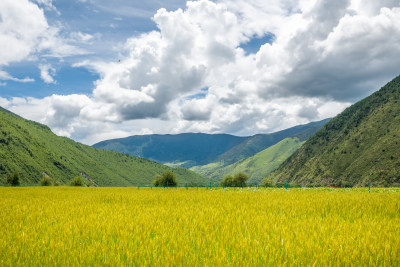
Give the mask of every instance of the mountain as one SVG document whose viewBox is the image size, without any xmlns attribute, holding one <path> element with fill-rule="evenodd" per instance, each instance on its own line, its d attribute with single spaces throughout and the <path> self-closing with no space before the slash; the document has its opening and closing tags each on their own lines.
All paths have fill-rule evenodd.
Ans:
<svg viewBox="0 0 400 267">
<path fill-rule="evenodd" d="M 174 135 L 142 135 L 104 141 L 92 146 L 98 148 L 126 153 L 131 155 L 150 159 L 162 163 L 176 163 L 186 167 L 210 162 L 228 150 L 243 142 L 247 138 L 224 134 L 216 134 L 214 135 L 198 133 L 185 133 Z"/>
<path fill-rule="evenodd" d="M 170 170 L 176 173 L 178 181 L 182 184 L 190 183 L 195 184 L 207 184 L 209 180 L 191 171 L 181 168 L 171 168 L 143 158 L 138 158 L 125 154 L 98 149 L 75 142 L 67 138 L 57 136 L 46 126 L 32 121 L 26 120 L 0 107 L 0 184 L 6 180 L 7 175 L 16 171 L 20 173 L 22 184 L 36 184 L 44 175 L 48 175 L 55 180 L 65 184 L 76 175 L 81 175 L 100 186 L 119 186 L 150 185 L 157 174 Z"/>
<path fill-rule="evenodd" d="M 264 177 L 279 167 L 279 165 L 295 152 L 305 141 L 301 141 L 296 137 L 289 137 L 270 147 L 250 157 L 226 166 L 223 166 L 222 162 L 211 163 L 203 166 L 195 166 L 190 169 L 211 179 L 219 181 L 228 175 L 233 175 L 239 172 L 243 172 L 249 175 L 250 178 L 248 183 L 253 184 L 259 184 Z"/>
<path fill-rule="evenodd" d="M 233 175 L 239 172 L 243 172 L 249 175 L 249 183 L 258 184 L 267 175 L 279 167 L 279 165 L 295 152 L 304 142 L 318 131 L 329 119 L 318 122 L 314 122 L 307 125 L 300 125 L 285 131 L 285 135 L 291 132 L 296 134 L 294 134 L 252 156 L 241 159 L 233 163 L 229 164 L 230 160 L 222 160 L 210 163 L 206 165 L 192 167 L 191 170 L 192 170 L 202 175 L 217 181 L 221 180 L 227 175 Z M 240 155 L 245 155 L 245 152 L 240 153 L 240 148 L 243 151 L 248 151 L 251 149 L 256 149 L 255 143 L 256 145 L 259 134 L 253 139 L 251 139 L 243 145 L 236 147 L 219 158 L 223 158 L 230 154 L 234 155 L 231 151 L 236 151 Z M 272 134 L 277 136 L 280 132 Z"/>
<path fill-rule="evenodd" d="M 390 82 L 378 91 L 353 105 L 334 118 L 312 137 L 295 153 L 290 157 L 274 172 L 269 177 L 275 181 L 303 184 L 323 184 L 357 186 L 367 186 L 369 179 L 374 186 L 384 186 L 399 185 L 400 181 L 400 76 Z"/>
<path fill-rule="evenodd" d="M 248 137 L 240 137 L 227 134 L 186 133 L 174 135 L 142 135 L 104 141 L 93 145 L 93 147 L 126 153 L 132 155 L 150 159 L 161 163 L 180 166 L 189 168 L 194 166 L 203 165 L 215 162 L 223 162 L 223 166 L 225 166 L 254 155 L 288 137 L 301 132 L 314 131 L 324 125 L 329 120 L 324 120 L 319 122 L 315 122 L 298 126 L 271 134 L 260 134 Z"/>
<path fill-rule="evenodd" d="M 269 134 L 260 134 L 256 135 L 246 138 L 243 142 L 236 146 L 232 148 L 217 158 L 216 162 L 223 162 L 224 166 L 235 163 L 242 160 L 252 156 L 285 139 L 289 137 L 298 137 L 302 141 L 306 140 L 330 120 L 330 118 L 324 120 L 316 122 L 312 122 L 304 125 L 300 125 L 287 129 L 273 133 Z"/>
</svg>

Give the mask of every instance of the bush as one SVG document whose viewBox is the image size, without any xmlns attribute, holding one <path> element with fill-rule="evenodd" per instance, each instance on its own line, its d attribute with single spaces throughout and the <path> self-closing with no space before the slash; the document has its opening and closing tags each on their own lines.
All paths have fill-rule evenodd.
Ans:
<svg viewBox="0 0 400 267">
<path fill-rule="evenodd" d="M 43 176 L 43 178 L 39 181 L 39 185 L 44 186 L 49 186 L 53 185 L 53 180 L 52 178 L 47 176 Z"/>
<path fill-rule="evenodd" d="M 231 175 L 227 175 L 227 177 L 226 175 L 222 181 L 221 180 L 221 185 L 225 187 L 230 187 L 234 186 L 233 176 Z"/>
<path fill-rule="evenodd" d="M 7 177 L 6 184 L 12 185 L 15 186 L 20 185 L 20 177 L 18 172 L 14 172 L 12 175 L 8 175 Z"/>
<path fill-rule="evenodd" d="M 249 178 L 250 177 L 246 174 L 242 172 L 235 174 L 233 177 L 230 175 L 225 176 L 221 183 L 222 186 L 231 187 L 244 187 L 248 185 L 246 183 Z"/>
<path fill-rule="evenodd" d="M 272 187 L 273 185 L 272 181 L 268 178 L 266 177 L 263 179 L 262 180 L 260 185 L 264 187 Z"/>
<path fill-rule="evenodd" d="M 233 178 L 235 183 L 236 183 L 236 187 L 237 186 L 245 187 L 247 185 L 246 183 L 249 178 L 250 177 L 246 174 L 242 172 L 235 174 Z"/>
<path fill-rule="evenodd" d="M 60 186 L 61 184 L 59 181 L 55 181 L 54 184 L 54 186 Z"/>
<path fill-rule="evenodd" d="M 77 176 L 75 177 L 71 180 L 69 184 L 72 186 L 84 186 L 84 182 L 82 177 L 81 176 Z"/>
<path fill-rule="evenodd" d="M 156 186 L 177 186 L 178 184 L 176 177 L 176 175 L 171 171 L 166 171 L 161 175 L 157 175 L 156 178 L 153 183 L 155 187 Z"/>
<path fill-rule="evenodd" d="M 94 182 L 92 181 L 88 181 L 86 184 L 87 187 L 91 187 L 94 186 Z"/>
</svg>

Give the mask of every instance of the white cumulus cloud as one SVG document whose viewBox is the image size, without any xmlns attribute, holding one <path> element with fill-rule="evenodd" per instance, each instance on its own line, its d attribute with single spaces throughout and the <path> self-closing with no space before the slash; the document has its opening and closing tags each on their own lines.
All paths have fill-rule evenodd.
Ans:
<svg viewBox="0 0 400 267">
<path fill-rule="evenodd" d="M 69 44 L 67 38 L 63 38 L 58 26 L 50 26 L 47 21 L 43 9 L 36 4 L 27 0 L 2 0 L 0 3 L 0 52 L 0 67 L 15 62 L 19 62 L 27 59 L 32 56 L 44 55 L 52 57 L 62 57 L 74 55 L 80 55 L 88 53 L 80 48 Z M 46 0 L 36 1 L 46 7 L 53 7 L 52 1 Z M 76 33 L 84 39 L 90 37 L 81 33 Z"/>
<path fill-rule="evenodd" d="M 2 100 L 12 110 L 25 116 L 33 110 L 31 118 L 47 124 L 58 133 L 89 143 L 93 143 L 102 139 L 146 132 L 167 133 L 190 132 L 223 132 L 244 135 L 274 131 L 315 120 L 334 116 L 352 103 L 366 96 L 400 73 L 400 9 L 398 1 L 340 0 L 336 1 L 326 0 L 266 0 L 222 0 L 218 1 L 200 0 L 187 3 L 186 8 L 173 11 L 161 9 L 152 17 L 159 30 L 128 38 L 121 48 L 118 61 L 84 61 L 74 66 L 84 66 L 100 74 L 101 78 L 96 83 L 91 95 L 50 96 L 43 99 L 28 99 L 22 103 L 15 100 Z M 247 53 L 240 45 L 251 41 L 253 37 L 274 36 L 271 42 L 263 44 L 256 53 Z M 21 32 L 26 38 L 42 44 L 36 46 L 26 45 L 25 56 L 35 49 L 44 49 L 43 39 L 37 40 L 37 34 Z M 40 32 L 46 31 L 47 26 L 44 19 L 34 27 Z M 93 36 L 76 33 L 75 37 L 89 43 Z M 44 15 L 39 9 L 32 7 L 32 11 L 40 18 Z M 57 52 L 62 55 L 70 53 L 67 46 Z M 0 57 L 0 61 L 8 62 L 7 56 Z M 31 44 L 24 41 L 16 40 L 22 44 Z M 54 42 L 48 47 L 54 47 Z"/>
</svg>

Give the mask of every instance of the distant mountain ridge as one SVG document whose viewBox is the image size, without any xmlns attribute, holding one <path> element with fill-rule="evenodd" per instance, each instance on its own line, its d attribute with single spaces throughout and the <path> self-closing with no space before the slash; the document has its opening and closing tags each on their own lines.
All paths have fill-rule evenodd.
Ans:
<svg viewBox="0 0 400 267">
<path fill-rule="evenodd" d="M 259 134 L 247 137 L 242 137 L 224 134 L 185 133 L 173 135 L 141 135 L 103 141 L 93 145 L 93 147 L 98 148 L 126 153 L 135 156 L 147 158 L 162 163 L 177 164 L 183 167 L 188 168 L 195 166 L 208 164 L 214 162 L 224 162 L 225 166 L 254 155 L 263 150 L 281 141 L 286 138 L 297 134 L 304 133 L 309 130 L 322 127 L 329 119 L 324 120 L 294 127 L 274 133 L 268 134 Z M 303 137 L 299 136 L 300 140 Z"/>
<path fill-rule="evenodd" d="M 296 137 L 289 137 L 258 153 L 253 156 L 247 158 L 228 165 L 224 165 L 223 162 L 216 162 L 201 166 L 195 166 L 190 169 L 200 174 L 216 181 L 220 181 L 227 175 L 233 175 L 240 172 L 246 173 L 250 178 L 248 182 L 251 184 L 259 184 L 263 178 L 276 169 L 285 160 L 299 148 L 305 141 L 301 141 Z"/>
<path fill-rule="evenodd" d="M 289 137 L 297 137 L 301 141 L 305 141 L 330 120 L 330 118 L 319 121 L 310 123 L 303 125 L 299 125 L 280 131 L 268 134 L 259 134 L 252 136 L 248 137 L 240 144 L 234 147 L 218 157 L 216 161 L 220 161 L 224 162 L 224 166 L 229 165 L 255 155 L 260 152 L 272 146 Z"/>
<path fill-rule="evenodd" d="M 279 167 L 279 165 L 295 152 L 306 140 L 317 132 L 329 119 L 319 122 L 314 122 L 307 125 L 297 126 L 287 131 L 296 133 L 291 136 L 284 139 L 249 157 L 242 156 L 242 158 L 234 162 L 226 160 L 216 161 L 205 165 L 195 166 L 190 169 L 202 175 L 214 180 L 219 181 L 223 179 L 226 175 L 233 175 L 236 173 L 243 172 L 250 176 L 249 183 L 254 184 L 259 184 L 263 178 Z M 250 148 L 254 148 L 256 143 L 254 140 L 250 140 L 249 144 L 232 149 L 232 150 L 240 155 L 240 149 L 247 150 Z M 227 154 L 232 153 L 235 155 L 231 150 Z M 241 157 L 236 157 L 233 159 L 237 159 Z M 257 141 L 258 134 L 255 139 Z"/>
<path fill-rule="evenodd" d="M 177 174 L 178 182 L 183 183 L 208 185 L 209 179 L 182 168 L 171 168 L 146 159 L 133 157 L 126 154 L 102 150 L 81 144 L 67 138 L 58 136 L 51 132 L 50 128 L 42 124 L 27 120 L 0 107 L 0 183 L 5 182 L 7 175 L 19 171 L 21 178 L 21 183 L 27 185 L 37 184 L 44 175 L 48 175 L 63 185 L 75 176 L 80 175 L 100 186 L 124 186 L 151 185 L 156 175 L 170 169 Z"/>
<path fill-rule="evenodd" d="M 269 177 L 276 181 L 309 184 L 313 183 L 318 184 L 346 185 L 351 186 L 366 186 L 370 180 L 374 186 L 383 186 L 400 185 L 400 76 L 398 76 L 378 91 L 353 105 L 334 118 L 312 137 L 296 152 L 290 157 L 274 172 Z"/>
<path fill-rule="evenodd" d="M 132 155 L 150 159 L 162 163 L 186 162 L 181 166 L 195 165 L 201 162 L 208 162 L 216 158 L 223 153 L 233 147 L 241 143 L 246 138 L 225 134 L 220 134 L 212 135 L 200 133 L 181 133 L 183 134 L 169 135 L 171 134 L 161 135 L 157 134 L 151 135 L 141 135 L 124 138 L 108 140 L 93 145 L 93 147 L 98 148 L 126 153 Z"/>
</svg>

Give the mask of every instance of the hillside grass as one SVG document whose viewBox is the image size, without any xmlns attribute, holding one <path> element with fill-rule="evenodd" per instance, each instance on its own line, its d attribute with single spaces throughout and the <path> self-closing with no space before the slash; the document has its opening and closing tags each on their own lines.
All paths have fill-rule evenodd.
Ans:
<svg viewBox="0 0 400 267">
<path fill-rule="evenodd" d="M 192 189 L 94 188 L 72 188 L 68 187 L 48 188 L 0 188 L 0 209 L 5 216 L 0 216 L 0 266 L 229 266 L 400 266 L 400 190 L 372 190 L 371 194 L 365 189 L 243 189 L 216 190 Z"/>
<path fill-rule="evenodd" d="M 208 179 L 182 168 L 171 168 L 146 159 L 133 157 L 125 154 L 98 149 L 75 142 L 65 137 L 60 137 L 52 133 L 50 129 L 46 126 L 32 121 L 26 120 L 16 115 L 0 109 L 0 183 L 5 182 L 7 175 L 16 172 L 20 172 L 21 183 L 27 185 L 37 184 L 44 174 L 65 185 L 69 180 L 78 175 L 82 175 L 87 179 L 91 180 L 98 186 L 118 186 L 151 185 L 156 175 L 172 169 L 177 175 L 179 183 L 208 184 Z"/>
<path fill-rule="evenodd" d="M 253 184 L 259 184 L 263 178 L 276 169 L 305 142 L 301 141 L 297 138 L 287 138 L 272 146 L 260 152 L 253 156 L 225 167 L 223 162 L 217 162 L 201 166 L 192 167 L 191 170 L 216 181 L 220 181 L 226 176 L 241 172 L 248 174 L 250 178 L 248 183 Z"/>
<path fill-rule="evenodd" d="M 289 137 L 294 138 L 298 138 L 301 142 L 306 140 L 313 135 L 327 123 L 331 119 L 329 118 L 324 120 L 310 123 L 304 125 L 300 125 L 280 131 L 274 133 L 266 134 L 258 134 L 250 137 L 240 144 L 227 151 L 223 155 L 219 156 L 216 162 L 223 162 L 224 166 L 231 165 L 246 159 L 253 156 L 262 151 L 276 144 Z"/>
<path fill-rule="evenodd" d="M 269 177 L 275 181 L 288 181 L 296 183 L 311 184 L 311 183 L 353 186 L 366 186 L 370 180 L 376 185 L 385 186 L 400 185 L 400 75 L 375 93 L 350 107 L 334 118 L 312 137 Z"/>
<path fill-rule="evenodd" d="M 172 166 L 179 166 L 189 168 L 196 166 L 203 166 L 211 163 L 222 162 L 226 166 L 245 159 L 254 155 L 288 137 L 297 137 L 302 141 L 307 139 L 325 124 L 330 119 L 326 119 L 321 121 L 300 125 L 274 133 L 266 134 L 258 134 L 253 136 L 241 137 L 225 134 L 186 133 L 173 135 L 161 135 L 157 134 L 151 135 L 143 135 L 117 139 L 107 140 L 93 145 L 94 147 L 109 150 L 121 152 L 150 159 L 165 164 Z"/>
</svg>

